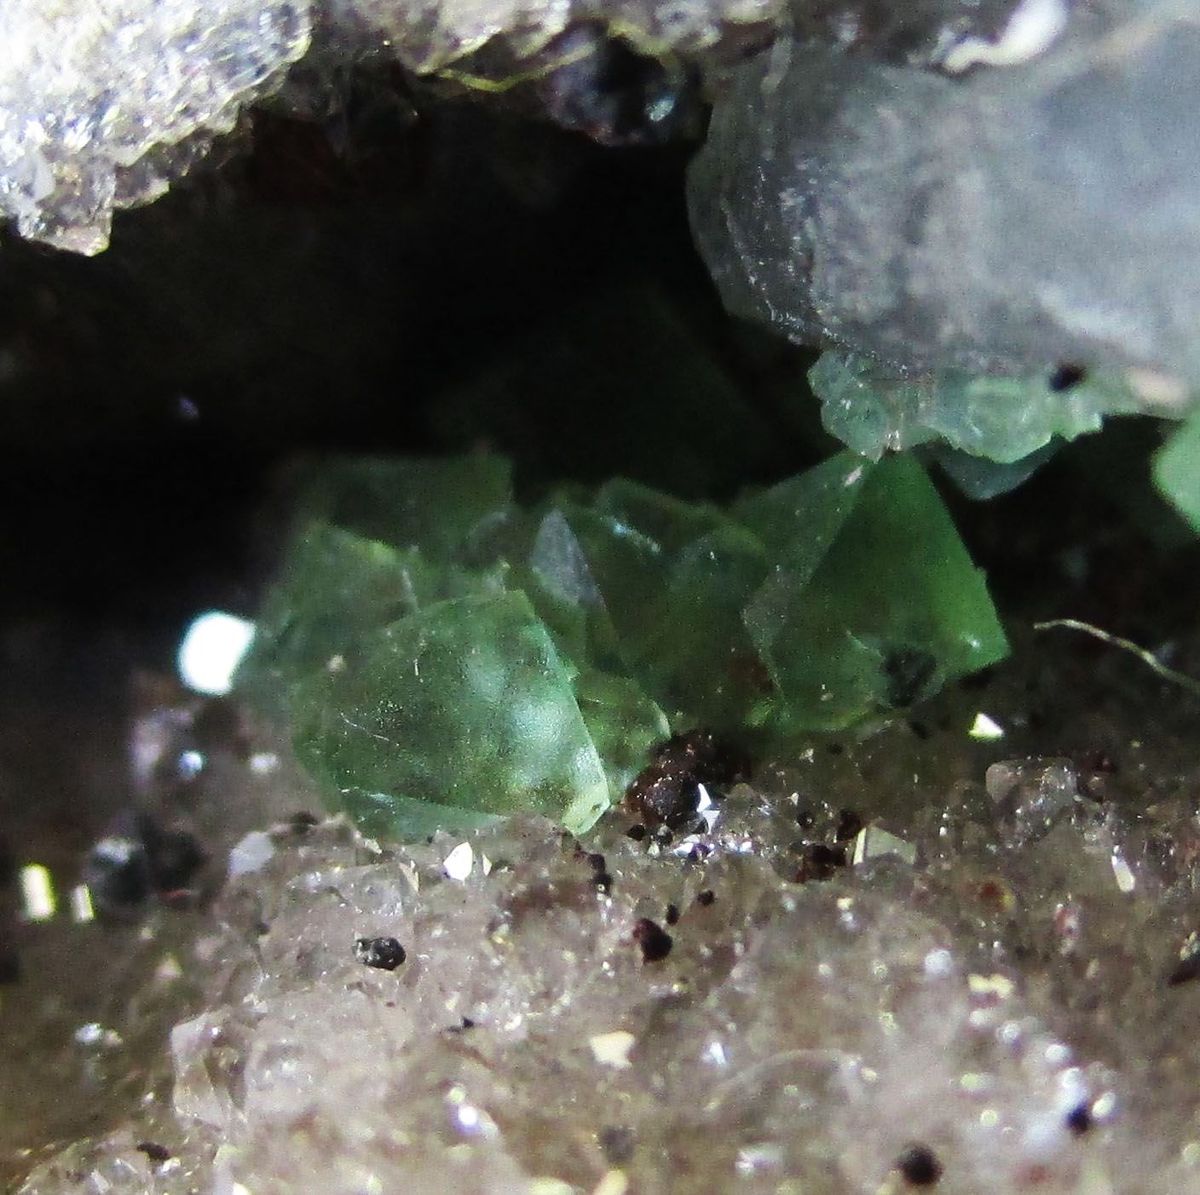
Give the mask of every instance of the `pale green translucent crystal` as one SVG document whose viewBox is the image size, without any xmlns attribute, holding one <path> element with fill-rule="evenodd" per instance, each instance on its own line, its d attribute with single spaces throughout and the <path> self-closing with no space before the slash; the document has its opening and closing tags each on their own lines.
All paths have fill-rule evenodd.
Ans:
<svg viewBox="0 0 1200 1195">
<path fill-rule="evenodd" d="M 502 813 L 531 810 L 557 816 L 574 832 L 588 828 L 610 804 L 604 769 L 575 700 L 570 671 L 524 594 L 514 592 L 492 597 L 465 598 L 436 603 L 388 627 L 362 644 L 355 656 L 306 680 L 294 702 L 297 751 L 307 767 L 341 795 L 357 818 L 367 816 L 362 794 L 386 794 L 373 821 L 396 825 L 392 796 L 471 812 Z"/>
<path fill-rule="evenodd" d="M 399 547 L 419 546 L 430 558 L 444 558 L 460 550 L 472 534 L 482 533 L 481 525 L 511 502 L 511 464 L 503 457 L 481 454 L 442 458 L 339 457 L 324 464 L 307 491 L 305 515 Z"/>
<path fill-rule="evenodd" d="M 577 487 L 553 492 L 532 510 L 512 502 L 506 466 L 487 457 L 435 462 L 344 462 L 324 472 L 303 509 L 337 517 L 375 539 L 318 520 L 298 534 L 264 608 L 253 652 L 238 678 L 242 691 L 291 718 L 298 756 L 339 806 L 374 833 L 407 836 L 525 809 L 553 813 L 572 829 L 583 829 L 617 800 L 669 732 L 699 727 L 731 733 L 753 729 L 769 734 L 835 727 L 919 700 L 945 681 L 999 659 L 1007 647 L 984 586 L 934 489 L 915 459 L 894 456 L 877 463 L 846 452 L 805 473 L 744 497 L 726 511 L 708 503 L 689 503 L 629 481 L 611 481 L 593 494 Z"/>
<path fill-rule="evenodd" d="M 622 795 L 645 765 L 653 748 L 668 737 L 671 728 L 664 713 L 631 678 L 591 669 L 576 678 L 574 691 L 581 715 L 604 765 L 610 792 L 615 799 Z"/>
<path fill-rule="evenodd" d="M 843 460 L 825 467 L 831 477 L 843 470 L 841 489 L 827 484 L 810 488 L 810 506 L 797 512 L 817 526 L 841 525 L 824 554 L 797 552 L 780 564 L 746 609 L 745 622 L 782 697 L 780 724 L 833 729 L 859 719 L 865 711 L 908 705 L 938 688 L 946 679 L 972 672 L 1005 656 L 1008 646 L 980 573 L 973 566 L 933 486 L 913 458 L 893 456 L 875 466 Z"/>
<path fill-rule="evenodd" d="M 1195 530 L 1200 531 L 1200 414 L 1193 414 L 1189 420 L 1172 435 L 1165 445 L 1155 456 L 1153 468 L 1154 481 L 1158 489 L 1175 507 Z"/>
<path fill-rule="evenodd" d="M 362 637 L 433 602 L 478 593 L 501 592 L 503 577 L 497 569 L 472 571 L 451 564 L 432 565 L 417 548 L 398 549 L 317 521 L 304 527 L 293 540 L 259 616 L 252 648 L 239 670 L 238 686 L 270 708 L 285 704 L 292 684 L 340 656 L 354 653 Z"/>
<path fill-rule="evenodd" d="M 877 460 L 882 454 L 938 439 L 966 453 L 1004 463 L 1014 463 L 1047 446 L 1055 437 L 1068 440 L 1100 429 L 1104 415 L 1138 411 L 1141 407 L 1128 387 L 1108 376 L 1088 376 L 1071 385 L 1055 390 L 1048 375 L 1021 378 L 955 373 L 905 377 L 864 357 L 826 352 L 809 373 L 811 387 L 822 403 L 822 419 L 827 429 L 855 452 Z"/>
</svg>

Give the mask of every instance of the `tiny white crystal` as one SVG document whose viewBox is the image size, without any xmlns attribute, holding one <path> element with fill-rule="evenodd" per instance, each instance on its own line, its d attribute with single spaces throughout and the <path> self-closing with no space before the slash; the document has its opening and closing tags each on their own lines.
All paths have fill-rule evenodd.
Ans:
<svg viewBox="0 0 1200 1195">
<path fill-rule="evenodd" d="M 456 846 L 446 857 L 443 862 L 443 870 L 449 878 L 463 882 L 470 876 L 474 861 L 474 853 L 470 843 L 464 841 Z"/>
<path fill-rule="evenodd" d="M 276 854 L 273 841 L 268 833 L 260 831 L 252 831 L 244 836 L 230 851 L 229 862 L 229 874 L 231 878 L 259 871 Z"/>
<path fill-rule="evenodd" d="M 622 1030 L 592 1036 L 589 1043 L 593 1056 L 598 1063 L 620 1069 L 625 1069 L 632 1066 L 628 1056 L 636 1040 L 633 1034 Z"/>
</svg>

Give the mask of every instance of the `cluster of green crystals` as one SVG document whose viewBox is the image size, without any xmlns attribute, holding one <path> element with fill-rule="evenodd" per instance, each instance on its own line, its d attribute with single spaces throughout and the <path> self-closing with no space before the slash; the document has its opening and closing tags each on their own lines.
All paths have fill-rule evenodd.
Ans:
<svg viewBox="0 0 1200 1195">
<path fill-rule="evenodd" d="M 990 599 L 935 490 L 915 459 L 900 455 L 873 462 L 846 452 L 797 477 L 743 497 L 727 509 L 677 499 L 630 481 L 613 480 L 594 491 L 559 490 L 530 507 L 513 501 L 508 463 L 499 457 L 344 460 L 327 466 L 304 501 L 301 524 L 261 614 L 255 644 L 238 677 L 241 691 L 290 718 L 298 756 L 339 806 L 374 833 L 404 835 L 470 824 L 485 816 L 532 809 L 558 817 L 574 832 L 588 828 L 621 793 L 669 731 L 696 727 L 777 735 L 840 727 L 927 696 L 943 682 L 1003 657 L 1007 645 Z"/>
</svg>

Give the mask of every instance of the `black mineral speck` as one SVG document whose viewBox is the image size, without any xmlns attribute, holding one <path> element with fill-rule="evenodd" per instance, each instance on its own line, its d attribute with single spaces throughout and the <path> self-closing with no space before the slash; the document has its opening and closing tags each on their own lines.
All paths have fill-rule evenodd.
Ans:
<svg viewBox="0 0 1200 1195">
<path fill-rule="evenodd" d="M 839 812 L 837 824 L 835 830 L 835 839 L 840 842 L 848 841 L 856 837 L 864 827 L 863 819 L 856 811 L 844 809 Z"/>
<path fill-rule="evenodd" d="M 145 1155 L 148 1159 L 156 1164 L 162 1164 L 169 1160 L 172 1156 L 171 1152 L 163 1145 L 150 1141 L 142 1141 L 137 1144 L 136 1149 Z"/>
<path fill-rule="evenodd" d="M 897 709 L 912 705 L 928 692 L 937 670 L 937 662 L 935 657 L 925 649 L 906 647 L 894 649 L 885 656 L 882 667 L 885 679 L 885 699 L 888 706 Z"/>
<path fill-rule="evenodd" d="M 1195 980 L 1200 977 L 1200 950 L 1195 950 L 1182 959 L 1170 972 L 1167 977 L 1167 986 L 1178 986 Z"/>
<path fill-rule="evenodd" d="M 694 817 L 700 801 L 699 786 L 726 785 L 746 778 L 749 773 L 749 761 L 745 754 L 709 731 L 695 730 L 673 736 L 658 748 L 651 763 L 636 777 L 625 794 L 625 806 L 649 827 L 682 828 Z"/>
<path fill-rule="evenodd" d="M 666 958 L 673 946 L 673 938 L 655 922 L 648 918 L 641 918 L 636 923 L 633 930 L 633 939 L 639 945 L 644 962 L 650 963 L 660 961 Z"/>
<path fill-rule="evenodd" d="M 935 1185 L 942 1175 L 942 1166 L 934 1153 L 928 1146 L 921 1144 L 913 1144 L 906 1147 L 896 1160 L 896 1168 L 908 1184 L 918 1187 L 925 1187 Z"/>
<path fill-rule="evenodd" d="M 803 883 L 815 880 L 821 881 L 830 879 L 841 868 L 845 867 L 848 861 L 845 849 L 839 846 L 830 846 L 818 843 L 806 848 L 800 865 L 794 877 L 795 882 Z"/>
<path fill-rule="evenodd" d="M 677 924 L 680 916 L 680 910 L 676 904 L 671 903 L 667 905 L 665 913 L 665 919 L 668 926 L 673 926 Z"/>
<path fill-rule="evenodd" d="M 709 907 L 716 901 L 715 893 L 711 890 L 704 890 L 699 893 L 696 898 L 696 902 L 703 907 Z"/>
<path fill-rule="evenodd" d="M 375 937 L 355 939 L 354 952 L 357 960 L 367 966 L 392 971 L 404 963 L 406 956 L 405 948 L 394 937 Z"/>
<path fill-rule="evenodd" d="M 646 837 L 648 832 L 646 826 L 642 824 L 634 824 L 627 829 L 626 834 L 627 837 L 636 842 L 643 841 Z"/>
<path fill-rule="evenodd" d="M 1068 1112 L 1065 1119 L 1065 1124 L 1069 1131 L 1076 1135 L 1083 1135 L 1092 1127 L 1092 1117 L 1087 1104 L 1080 1104 Z"/>
<path fill-rule="evenodd" d="M 623 1126 L 606 1126 L 599 1132 L 599 1142 L 609 1166 L 621 1166 L 632 1160 L 636 1139 L 633 1129 Z"/>
<path fill-rule="evenodd" d="M 1051 374 L 1048 383 L 1051 390 L 1055 392 L 1062 392 L 1072 388 L 1084 380 L 1087 372 L 1083 366 L 1071 363 L 1065 363 L 1058 366 Z"/>
</svg>

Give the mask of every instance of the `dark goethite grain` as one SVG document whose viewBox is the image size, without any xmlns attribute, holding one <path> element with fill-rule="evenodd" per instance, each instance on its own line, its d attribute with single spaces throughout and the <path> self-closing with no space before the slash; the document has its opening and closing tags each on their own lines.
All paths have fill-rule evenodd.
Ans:
<svg viewBox="0 0 1200 1195">
<path fill-rule="evenodd" d="M 625 794 L 625 807 L 650 828 L 663 826 L 673 830 L 681 828 L 695 815 L 700 801 L 700 786 L 731 784 L 747 778 L 750 773 L 750 762 L 746 754 L 734 745 L 704 729 L 674 735 L 658 748 L 652 761 L 634 780 Z"/>
<path fill-rule="evenodd" d="M 906 1147 L 896 1159 L 896 1168 L 907 1183 L 914 1187 L 927 1187 L 935 1185 L 942 1176 L 942 1166 L 933 1150 L 923 1144 L 915 1143 Z"/>
<path fill-rule="evenodd" d="M 406 951 L 395 937 L 374 937 L 370 938 L 356 938 L 354 946 L 355 959 L 367 966 L 392 972 L 406 961 Z"/>
<path fill-rule="evenodd" d="M 665 959 L 672 949 L 674 939 L 655 922 L 648 918 L 641 918 L 635 924 L 632 935 L 635 943 L 640 947 L 644 963 L 653 963 Z"/>
</svg>

